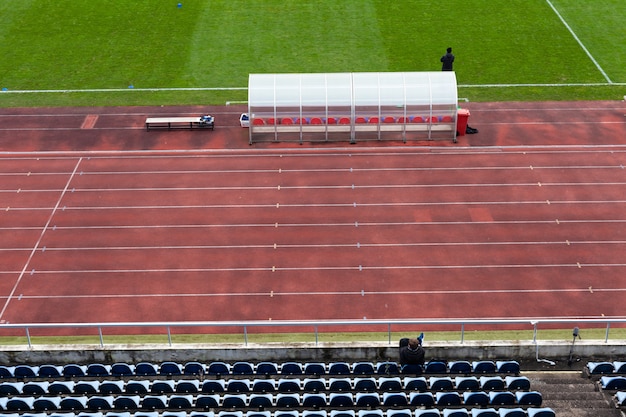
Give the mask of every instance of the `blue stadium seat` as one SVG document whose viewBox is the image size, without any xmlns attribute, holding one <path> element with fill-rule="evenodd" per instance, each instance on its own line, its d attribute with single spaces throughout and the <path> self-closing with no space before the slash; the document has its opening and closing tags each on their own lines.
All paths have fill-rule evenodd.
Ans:
<svg viewBox="0 0 626 417">
<path fill-rule="evenodd" d="M 471 376 L 466 376 L 460 377 L 455 377 L 455 386 L 458 391 L 475 391 L 479 390 L 480 386 L 479 380 L 475 377 Z"/>
<path fill-rule="evenodd" d="M 0 366 L 0 379 L 13 378 L 15 377 L 14 372 L 15 367 L 7 366 Z"/>
<path fill-rule="evenodd" d="M 596 375 L 609 374 L 614 373 L 614 366 L 612 362 L 589 362 L 585 365 L 590 375 Z"/>
<path fill-rule="evenodd" d="M 220 397 L 216 394 L 212 394 L 206 395 L 202 394 L 197 396 L 195 406 L 197 408 L 205 410 L 209 410 L 214 409 L 219 407 L 219 403 Z"/>
<path fill-rule="evenodd" d="M 500 417 L 527 417 L 527 415 L 526 411 L 522 408 L 506 408 L 502 407 L 504 408 L 499 408 L 499 411 Z"/>
<path fill-rule="evenodd" d="M 626 406 L 626 392 L 622 391 L 620 391 L 615 394 L 615 402 L 618 407 Z"/>
<path fill-rule="evenodd" d="M 449 377 L 432 377 L 429 379 L 430 391 L 449 391 L 454 389 L 454 385 L 452 379 Z"/>
<path fill-rule="evenodd" d="M 131 417 L 131 416 L 130 412 L 122 411 L 111 411 L 104 414 L 104 417 Z M 72 415 L 67 415 L 69 416 L 62 415 L 58 417 L 74 417 L 74 416 L 73 412 Z M 55 417 L 54 415 L 50 415 L 50 417 Z"/>
<path fill-rule="evenodd" d="M 219 417 L 244 417 L 244 415 L 242 411 L 221 411 L 216 415 Z"/>
<path fill-rule="evenodd" d="M 124 391 L 124 380 L 105 380 L 100 383 L 99 391 L 101 395 L 122 394 Z"/>
<path fill-rule="evenodd" d="M 177 381 L 176 380 L 175 389 L 175 393 L 185 394 L 189 393 L 190 394 L 197 394 L 200 390 L 200 381 L 196 379 L 182 379 Z"/>
<path fill-rule="evenodd" d="M 103 412 L 99 411 L 94 412 L 92 411 L 82 411 L 75 415 L 77 417 L 104 417 L 104 416 Z M 47 417 L 45 415 L 41 417 Z"/>
<path fill-rule="evenodd" d="M 140 376 L 157 376 L 158 374 L 158 366 L 155 364 L 148 362 L 141 362 L 135 365 L 135 375 Z"/>
<path fill-rule="evenodd" d="M 225 380 L 221 379 L 215 380 L 205 380 L 202 384 L 201 388 L 201 392 L 209 394 L 218 393 L 222 393 L 226 391 L 226 384 Z"/>
<path fill-rule="evenodd" d="M 268 377 L 274 375 L 278 375 L 278 369 L 279 367 L 277 363 L 271 362 L 261 362 L 257 364 L 256 369 L 256 374 L 258 375 L 262 375 L 266 377 Z"/>
<path fill-rule="evenodd" d="M 283 375 L 302 375 L 304 371 L 303 370 L 302 364 L 297 362 L 286 362 L 281 365 L 280 370 L 280 374 Z"/>
<path fill-rule="evenodd" d="M 178 363 L 170 361 L 160 363 L 162 364 L 159 367 L 159 375 L 166 376 L 178 376 L 183 374 L 183 366 Z"/>
<path fill-rule="evenodd" d="M 327 389 L 326 384 L 326 380 L 322 378 L 304 378 L 302 386 L 302 391 L 310 393 L 325 392 Z"/>
<path fill-rule="evenodd" d="M 16 379 L 17 378 L 33 378 L 37 377 L 39 371 L 39 367 L 37 366 L 23 365 L 16 365 L 13 372 Z"/>
<path fill-rule="evenodd" d="M 520 373 L 520 366 L 519 362 L 511 360 L 506 360 L 508 361 L 496 361 L 496 371 L 499 373 L 511 374 L 515 374 L 516 375 Z"/>
<path fill-rule="evenodd" d="M 500 416 L 498 412 L 495 408 L 487 408 L 481 409 L 477 408 L 473 408 L 472 407 L 471 412 L 472 417 L 498 417 Z"/>
<path fill-rule="evenodd" d="M 404 385 L 404 389 L 408 391 L 416 391 L 423 392 L 428 389 L 428 383 L 424 377 L 405 377 L 403 381 Z"/>
<path fill-rule="evenodd" d="M 339 392 L 333 392 L 329 394 L 328 406 L 333 407 L 354 407 L 354 402 L 353 397 L 351 393 Z"/>
<path fill-rule="evenodd" d="M 205 365 L 199 362 L 195 361 L 191 361 L 184 364 L 183 369 L 183 374 L 186 375 L 205 375 L 207 372 Z"/>
<path fill-rule="evenodd" d="M 138 379 L 140 380 L 128 380 L 125 386 L 125 393 L 130 394 L 139 394 L 141 395 L 149 393 L 149 385 L 150 385 L 148 380 L 144 380 Z"/>
<path fill-rule="evenodd" d="M 252 392 L 257 393 L 272 393 L 276 391 L 276 383 L 274 379 L 268 378 L 266 379 L 254 379 L 252 382 Z"/>
<path fill-rule="evenodd" d="M 462 402 L 461 396 L 456 392 L 436 392 L 435 395 L 435 400 L 438 407 L 460 406 Z"/>
<path fill-rule="evenodd" d="M 542 403 L 542 397 L 541 393 L 536 391 L 532 391 L 526 392 L 519 391 L 515 393 L 518 405 L 523 405 L 540 407 Z"/>
<path fill-rule="evenodd" d="M 164 410 L 167 406 L 167 395 L 147 395 L 142 398 L 141 403 L 141 408 L 144 410 Z"/>
<path fill-rule="evenodd" d="M 304 366 L 304 373 L 307 375 L 321 376 L 326 374 L 326 365 L 323 363 L 311 362 L 313 363 L 305 363 Z"/>
<path fill-rule="evenodd" d="M 355 403 L 357 407 L 363 407 L 372 408 L 380 406 L 380 398 L 378 393 L 370 392 L 357 392 L 355 395 Z"/>
<path fill-rule="evenodd" d="M 111 367 L 110 372 L 111 376 L 124 377 L 129 377 L 134 375 L 135 366 L 130 364 L 124 363 L 114 363 Z"/>
<path fill-rule="evenodd" d="M 404 392 L 384 392 L 382 395 L 382 399 L 384 406 L 389 407 L 403 407 L 407 406 L 409 402 L 407 397 Z"/>
<path fill-rule="evenodd" d="M 143 411 L 138 411 L 133 414 L 133 417 L 159 417 L 159 413 L 158 411 L 154 411 L 142 410 Z"/>
<path fill-rule="evenodd" d="M 555 412 L 550 408 L 545 407 L 543 408 L 529 408 L 527 409 L 528 417 L 555 417 Z"/>
<path fill-rule="evenodd" d="M 626 377 L 618 376 L 602 376 L 600 379 L 600 384 L 603 390 L 626 390 Z"/>
<path fill-rule="evenodd" d="M 71 397 L 66 397 L 62 398 L 59 406 L 61 410 L 70 411 L 81 411 L 86 409 L 87 403 L 87 396 L 73 396 Z"/>
<path fill-rule="evenodd" d="M 507 406 L 516 404 L 516 397 L 512 392 L 508 391 L 490 391 L 489 394 L 490 399 L 489 404 L 492 405 L 502 405 Z"/>
<path fill-rule="evenodd" d="M 378 391 L 383 392 L 394 392 L 401 391 L 403 386 L 402 381 L 399 377 L 380 377 L 377 379 L 378 383 Z"/>
<path fill-rule="evenodd" d="M 413 414 L 411 409 L 388 409 L 387 412 L 387 417 L 413 417 Z"/>
<path fill-rule="evenodd" d="M 354 410 L 331 410 L 330 413 L 330 417 L 355 417 L 355 413 L 356 414 Z"/>
<path fill-rule="evenodd" d="M 359 410 L 357 415 L 359 416 L 357 417 L 383 417 L 383 411 L 379 409 L 374 409 L 370 410 Z"/>
<path fill-rule="evenodd" d="M 74 391 L 75 381 L 52 381 L 48 387 L 48 393 L 52 395 L 71 395 Z"/>
<path fill-rule="evenodd" d="M 373 363 L 371 362 L 356 362 L 352 364 L 352 374 L 355 375 L 373 375 L 375 372 L 375 368 Z"/>
<path fill-rule="evenodd" d="M 301 388 L 299 379 L 289 378 L 280 378 L 277 383 L 277 391 L 283 393 L 295 393 L 300 392 Z"/>
<path fill-rule="evenodd" d="M 472 367 L 469 361 L 453 361 L 448 363 L 448 368 L 450 373 L 453 374 L 470 374 L 472 371 Z"/>
<path fill-rule="evenodd" d="M 60 405 L 61 399 L 60 397 L 41 397 L 35 399 L 33 403 L 33 410 L 43 412 L 55 411 L 60 409 Z"/>
<path fill-rule="evenodd" d="M 445 362 L 437 361 L 431 361 L 427 363 L 426 363 L 424 367 L 424 373 L 429 374 L 446 374 L 448 369 L 446 364 Z"/>
<path fill-rule="evenodd" d="M 467 410 L 462 408 L 458 409 L 447 409 L 447 408 L 443 410 L 443 416 L 446 417 L 469 417 L 469 414 Z"/>
<path fill-rule="evenodd" d="M 294 408 L 299 406 L 301 402 L 300 395 L 293 393 L 276 393 L 276 399 L 275 406 L 281 408 Z"/>
<path fill-rule="evenodd" d="M 189 409 L 193 407 L 194 401 L 194 396 L 186 394 L 188 395 L 173 395 L 169 397 L 167 405 L 168 409 Z"/>
<path fill-rule="evenodd" d="M 530 381 L 527 377 L 521 376 L 506 376 L 504 379 L 506 389 L 513 391 L 521 390 L 522 391 L 526 391 L 530 389 Z"/>
<path fill-rule="evenodd" d="M 0 384 L 0 397 L 5 397 L 18 395 L 22 393 L 22 389 L 25 383 L 22 382 L 4 382 Z"/>
<path fill-rule="evenodd" d="M 479 378 L 480 385 L 482 390 L 488 391 L 492 391 L 503 390 L 505 385 L 504 381 L 501 377 L 495 376 L 483 376 Z"/>
<path fill-rule="evenodd" d="M 189 417 L 215 417 L 215 415 L 213 411 L 192 411 L 189 413 Z"/>
<path fill-rule="evenodd" d="M 483 360 L 481 361 L 473 361 L 472 364 L 472 372 L 476 374 L 491 374 L 496 372 L 496 366 L 494 362 L 492 361 Z"/>
<path fill-rule="evenodd" d="M 299 415 L 298 411 L 294 410 L 276 410 L 274 414 L 274 417 L 299 417 Z M 317 411 L 314 413 L 319 413 L 321 414 L 317 416 L 309 415 L 309 417 L 326 417 L 325 414 L 325 410 L 324 412 L 320 410 L 321 411 Z M 304 413 L 306 410 L 302 412 Z"/>
<path fill-rule="evenodd" d="M 63 370 L 62 372 L 64 377 L 69 378 L 78 378 L 86 376 L 87 367 L 83 365 L 75 364 L 67 364 L 63 366 Z"/>
<path fill-rule="evenodd" d="M 23 412 L 33 411 L 33 407 L 35 398 L 33 397 L 12 397 L 7 400 L 5 407 L 6 411 L 10 411 Z"/>
<path fill-rule="evenodd" d="M 613 362 L 614 368 L 614 373 L 619 374 L 626 374 L 626 362 L 622 361 L 615 361 Z"/>
<path fill-rule="evenodd" d="M 489 395 L 484 392 L 479 391 L 475 392 L 463 392 L 463 403 L 467 406 L 485 406 L 489 403 L 490 399 Z"/>
<path fill-rule="evenodd" d="M 409 394 L 409 403 L 414 406 L 425 407 L 433 407 L 435 404 L 435 398 L 431 392 L 413 392 Z"/>
<path fill-rule="evenodd" d="M 113 404 L 114 396 L 92 396 L 88 397 L 87 408 L 91 410 L 111 410 L 114 408 Z"/>
<path fill-rule="evenodd" d="M 273 398 L 272 394 L 268 394 L 254 393 L 256 394 L 251 394 L 248 400 L 248 407 L 257 409 L 262 410 L 273 406 Z"/>
<path fill-rule="evenodd" d="M 225 375 L 229 375 L 230 373 L 230 369 L 231 369 L 230 365 L 224 362 L 213 362 L 208 365 L 207 370 L 207 374 L 210 375 L 214 375 L 218 376 Z"/>
<path fill-rule="evenodd" d="M 230 379 L 227 383 L 226 388 L 226 392 L 231 393 L 246 393 L 250 391 L 250 379 Z"/>
<path fill-rule="evenodd" d="M 172 411 L 166 410 L 161 413 L 161 417 L 188 417 L 186 412 L 184 411 Z"/>
<path fill-rule="evenodd" d="M 271 417 L 271 412 L 269 411 L 263 411 L 259 410 L 257 411 L 247 411 L 245 417 Z"/>
<path fill-rule="evenodd" d="M 247 398 L 245 394 L 225 394 L 222 399 L 222 408 L 243 408 L 246 406 Z"/>
<path fill-rule="evenodd" d="M 99 393 L 99 388 L 100 382 L 97 380 L 81 380 L 76 382 L 74 386 L 74 394 L 90 395 L 94 395 Z"/>
<path fill-rule="evenodd" d="M 415 417 L 437 417 L 441 416 L 441 415 L 438 409 L 423 409 L 421 410 L 419 409 L 415 411 Z"/>
<path fill-rule="evenodd" d="M 22 389 L 22 394 L 26 395 L 39 396 L 44 395 L 48 393 L 49 382 L 45 381 L 32 381 L 25 383 Z"/>
<path fill-rule="evenodd" d="M 154 380 L 151 385 L 150 390 L 151 394 L 170 394 L 175 392 L 175 382 L 172 380 Z"/>
<path fill-rule="evenodd" d="M 321 393 L 313 393 L 307 392 L 302 395 L 302 403 L 303 407 L 316 409 L 319 408 L 326 407 L 327 403 L 327 398 L 325 394 Z"/>
<path fill-rule="evenodd" d="M 352 380 L 349 378 L 330 378 L 328 384 L 328 390 L 331 392 L 344 392 L 352 390 Z"/>
<path fill-rule="evenodd" d="M 350 365 L 346 362 L 332 362 L 334 363 L 329 363 L 328 370 L 328 374 L 331 375 L 349 375 L 351 370 L 350 369 Z"/>
<path fill-rule="evenodd" d="M 124 395 L 115 397 L 114 402 L 114 408 L 117 410 L 134 410 L 139 408 L 140 399 L 140 395 Z"/>
<path fill-rule="evenodd" d="M 50 364 L 44 364 L 39 367 L 38 374 L 39 378 L 60 378 L 62 375 L 62 366 L 58 366 Z"/>
<path fill-rule="evenodd" d="M 105 377 L 110 376 L 111 366 L 103 364 L 95 363 L 87 365 L 85 372 L 87 376 L 96 377 Z"/>
<path fill-rule="evenodd" d="M 385 361 L 387 362 L 380 362 L 376 364 L 376 374 L 381 375 L 399 375 L 400 373 L 400 369 L 397 363 L 395 362 Z"/>
<path fill-rule="evenodd" d="M 254 375 L 254 366 L 252 363 L 240 361 L 236 362 L 232 365 L 231 372 L 234 375 Z"/>
<path fill-rule="evenodd" d="M 353 379 L 354 386 L 354 390 L 358 392 L 373 392 L 377 391 L 377 386 L 376 379 L 368 377 L 364 378 L 357 378 L 359 377 Z"/>
</svg>

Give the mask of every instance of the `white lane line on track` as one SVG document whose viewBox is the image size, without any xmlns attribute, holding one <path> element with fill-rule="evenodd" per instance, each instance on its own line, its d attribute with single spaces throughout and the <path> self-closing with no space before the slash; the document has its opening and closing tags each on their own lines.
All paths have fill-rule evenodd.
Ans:
<svg viewBox="0 0 626 417">
<path fill-rule="evenodd" d="M 562 293 L 589 293 L 589 288 L 568 288 L 564 289 L 492 289 L 470 290 L 426 290 L 404 291 L 341 291 L 313 292 L 309 291 L 297 292 L 282 292 L 272 291 L 273 296 L 325 296 L 332 295 L 339 296 L 368 295 L 372 296 L 415 295 L 433 295 L 440 294 L 444 295 L 463 294 L 524 294 L 551 293 L 555 294 Z M 23 295 L 21 299 L 91 299 L 114 298 L 144 298 L 165 297 L 169 298 L 184 297 L 250 297 L 269 296 L 271 292 L 258 292 L 242 293 L 238 292 L 228 293 L 159 293 L 129 294 L 99 294 L 77 295 Z M 594 292 L 625 292 L 626 288 L 593 288 Z"/>
<path fill-rule="evenodd" d="M 73 170 L 67 181 L 64 189 L 60 194 L 55 205 L 50 214 L 45 225 L 42 229 L 39 237 L 34 246 L 31 250 L 30 254 L 18 276 L 0 313 L 0 318 L 1 320 L 8 306 L 30 264 L 33 257 L 40 245 L 44 235 L 48 229 L 53 217 L 61 203 L 62 200 L 68 189 L 70 184 L 76 173 L 83 158 L 79 158 L 75 165 Z"/>
</svg>

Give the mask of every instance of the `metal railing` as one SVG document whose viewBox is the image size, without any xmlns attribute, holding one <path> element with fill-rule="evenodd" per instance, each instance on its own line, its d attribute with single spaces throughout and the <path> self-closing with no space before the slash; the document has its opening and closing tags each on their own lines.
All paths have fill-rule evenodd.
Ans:
<svg viewBox="0 0 626 417">
<path fill-rule="evenodd" d="M 392 330 L 409 326 L 426 326 L 444 328 L 448 331 L 460 331 L 460 344 L 465 342 L 466 326 L 485 326 L 487 330 L 498 330 L 505 326 L 514 326 L 522 330 L 533 330 L 532 342 L 537 344 L 537 335 L 540 328 L 563 329 L 573 326 L 580 326 L 584 325 L 589 328 L 605 328 L 604 342 L 608 343 L 612 326 L 626 327 L 626 318 L 619 317 L 611 318 L 603 317 L 601 318 L 531 318 L 509 319 L 455 319 L 425 320 L 409 319 L 387 320 L 320 320 L 298 321 L 283 320 L 257 321 L 204 321 L 182 322 L 118 322 L 96 323 L 34 323 L 22 324 L 6 323 L 0 324 L 0 337 L 10 335 L 15 336 L 15 330 L 22 330 L 30 349 L 33 345 L 31 330 L 52 330 L 51 335 L 60 329 L 88 329 L 97 330 L 101 348 L 105 346 L 105 340 L 103 329 L 122 328 L 147 328 L 164 329 L 167 334 L 168 344 L 172 346 L 172 329 L 189 328 L 209 328 L 215 331 L 223 328 L 240 329 L 234 334 L 241 334 L 243 338 L 242 342 L 244 346 L 248 346 L 250 329 L 268 328 L 278 330 L 288 328 L 309 328 L 314 337 L 316 347 L 319 343 L 320 327 L 329 328 L 336 332 L 351 333 L 341 328 L 363 327 L 365 332 L 374 332 L 373 328 L 386 328 L 387 342 L 392 345 Z M 73 331 L 72 336 L 85 336 L 85 332 Z M 452 327 L 458 330 L 448 330 Z"/>
</svg>

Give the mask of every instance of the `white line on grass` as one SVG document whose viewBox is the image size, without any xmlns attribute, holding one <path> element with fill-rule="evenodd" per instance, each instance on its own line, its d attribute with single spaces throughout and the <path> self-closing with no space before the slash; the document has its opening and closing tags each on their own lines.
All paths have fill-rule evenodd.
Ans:
<svg viewBox="0 0 626 417">
<path fill-rule="evenodd" d="M 593 56 L 578 37 L 576 34 L 559 12 L 550 0 L 546 0 L 547 3 L 552 9 L 577 42 L 590 59 L 605 78 L 609 84 L 613 84 L 613 83 L 606 73 Z"/>
</svg>

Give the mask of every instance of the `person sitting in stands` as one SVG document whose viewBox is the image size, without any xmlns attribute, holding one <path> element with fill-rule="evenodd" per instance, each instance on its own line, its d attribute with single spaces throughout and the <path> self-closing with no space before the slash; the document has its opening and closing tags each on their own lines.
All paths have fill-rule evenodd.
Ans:
<svg viewBox="0 0 626 417">
<path fill-rule="evenodd" d="M 423 366 L 425 359 L 425 351 L 421 344 L 422 338 L 416 338 L 408 339 L 408 344 L 401 346 L 399 352 L 399 361 L 402 367 L 406 365 L 418 365 Z"/>
</svg>

